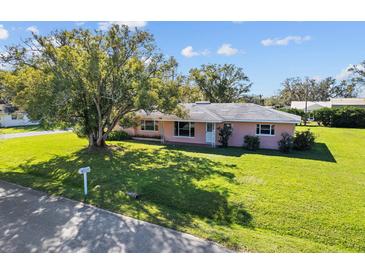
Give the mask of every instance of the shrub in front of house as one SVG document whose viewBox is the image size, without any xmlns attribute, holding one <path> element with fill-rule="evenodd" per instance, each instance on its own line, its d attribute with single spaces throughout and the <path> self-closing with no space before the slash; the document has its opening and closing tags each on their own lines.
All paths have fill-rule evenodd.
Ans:
<svg viewBox="0 0 365 274">
<path fill-rule="evenodd" d="M 222 147 L 228 147 L 228 143 L 229 139 L 232 134 L 232 127 L 226 124 L 224 124 L 224 126 L 220 128 L 219 129 L 219 140 L 218 140 L 221 144 Z"/>
<path fill-rule="evenodd" d="M 260 145 L 260 141 L 259 136 L 253 136 L 247 135 L 245 136 L 244 137 L 244 147 L 248 149 L 249 150 L 255 150 L 259 149 Z"/>
<path fill-rule="evenodd" d="M 107 138 L 108 141 L 118 141 L 127 140 L 131 139 L 131 136 L 127 133 L 123 131 L 114 131 L 110 132 Z"/>
<path fill-rule="evenodd" d="M 293 148 L 297 150 L 307 150 L 311 149 L 315 142 L 315 138 L 316 138 L 313 132 L 312 133 L 309 129 L 305 131 L 296 131 L 293 140 Z"/>
<path fill-rule="evenodd" d="M 293 146 L 293 137 L 289 134 L 285 132 L 280 135 L 282 136 L 281 140 L 279 140 L 278 144 L 279 150 L 285 153 L 289 153 Z"/>
</svg>

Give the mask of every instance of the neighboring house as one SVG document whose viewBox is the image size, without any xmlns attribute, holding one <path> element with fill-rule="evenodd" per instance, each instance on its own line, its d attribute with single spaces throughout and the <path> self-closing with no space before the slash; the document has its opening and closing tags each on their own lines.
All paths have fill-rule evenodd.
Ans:
<svg viewBox="0 0 365 274">
<path fill-rule="evenodd" d="M 308 112 L 313 112 L 311 111 L 316 110 L 325 107 L 331 107 L 331 101 L 307 101 L 307 108 Z M 305 110 L 305 101 L 292 101 L 291 104 L 290 108 L 295 109 Z"/>
<path fill-rule="evenodd" d="M 334 98 L 330 100 L 332 108 L 333 107 L 340 107 L 349 106 L 365 108 L 365 98 Z"/>
<path fill-rule="evenodd" d="M 307 108 L 308 112 L 324 107 L 330 107 L 328 108 L 337 107 L 349 106 L 358 107 L 365 107 L 365 98 L 333 98 L 329 100 L 331 101 L 307 101 Z M 305 110 L 305 101 L 292 101 L 291 104 L 291 108 Z"/>
<path fill-rule="evenodd" d="M 174 115 L 165 114 L 158 112 L 153 112 L 148 114 L 144 112 L 139 112 L 139 116 L 141 120 L 139 127 L 123 129 L 122 130 L 133 136 L 155 137 L 160 137 L 162 142 L 173 143 L 184 143 L 215 146 L 219 144 L 218 139 L 219 128 L 226 124 L 232 127 L 232 134 L 229 140 L 229 146 L 234 146 L 241 147 L 245 135 L 260 136 L 261 148 L 274 149 L 278 149 L 278 141 L 282 138 L 281 134 L 286 132 L 293 136 L 296 123 L 300 123 L 301 117 L 291 114 L 249 103 L 221 103 L 195 102 L 197 103 L 182 104 L 188 115 L 184 118 L 180 118 Z"/>
<path fill-rule="evenodd" d="M 0 127 L 11 127 L 22 126 L 35 125 L 39 124 L 39 122 L 30 120 L 25 112 L 18 110 L 15 108 L 9 105 L 5 104 L 0 104 Z"/>
</svg>

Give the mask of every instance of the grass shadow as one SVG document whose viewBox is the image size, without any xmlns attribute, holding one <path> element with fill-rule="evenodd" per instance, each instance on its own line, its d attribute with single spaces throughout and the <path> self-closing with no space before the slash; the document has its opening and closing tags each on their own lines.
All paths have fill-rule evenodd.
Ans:
<svg viewBox="0 0 365 274">
<path fill-rule="evenodd" d="M 87 150 L 81 150 L 73 154 L 61 157 L 57 156 L 48 161 L 39 163 L 27 163 L 21 166 L 22 173 L 10 174 L 0 174 L 4 178 L 13 178 L 16 183 L 20 177 L 26 176 L 26 185 L 50 193 L 64 196 L 78 200 L 83 200 L 83 183 L 82 176 L 76 172 L 81 166 L 90 166 L 91 170 L 89 174 L 89 195 L 86 201 L 97 206 L 121 213 L 128 212 L 133 212 L 134 216 L 142 215 L 145 220 L 175 228 L 190 225 L 194 217 L 208 220 L 216 224 L 239 224 L 245 226 L 251 226 L 252 217 L 243 204 L 230 203 L 228 190 L 205 185 L 200 186 L 201 182 L 212 177 L 222 177 L 227 180 L 234 181 L 234 174 L 229 171 L 231 166 L 202 157 L 188 155 L 178 150 L 167 149 L 164 145 L 153 149 L 141 148 L 130 149 L 127 144 L 118 144 L 122 148 L 114 151 L 100 152 L 91 152 Z M 140 200 L 135 200 L 126 195 L 127 191 L 138 192 L 141 196 Z"/>
</svg>

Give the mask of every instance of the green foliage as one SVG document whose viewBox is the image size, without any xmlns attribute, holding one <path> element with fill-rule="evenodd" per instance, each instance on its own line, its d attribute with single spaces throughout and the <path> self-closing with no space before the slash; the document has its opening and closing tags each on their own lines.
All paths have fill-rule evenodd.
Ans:
<svg viewBox="0 0 365 274">
<path fill-rule="evenodd" d="M 125 115 L 120 119 L 119 124 L 122 128 L 133 128 L 137 127 L 140 123 L 140 117 L 133 112 L 134 113 L 129 113 Z"/>
<path fill-rule="evenodd" d="M 180 76 L 176 76 L 177 62 L 172 58 L 166 59 L 157 49 L 152 34 L 142 30 L 130 31 L 127 26 L 113 25 L 108 31 L 94 31 L 79 29 L 67 31 L 56 31 L 46 37 L 34 34 L 32 38 L 17 46 L 9 47 L 6 54 L 2 55 L 2 61 L 6 62 L 12 66 L 14 70 L 6 83 L 8 89 L 13 91 L 16 96 L 15 101 L 27 111 L 33 119 L 42 120 L 43 124 L 68 126 L 74 128 L 79 136 L 83 136 L 88 138 L 90 146 L 103 146 L 108 135 L 119 121 L 126 115 L 141 109 L 148 111 L 158 110 L 170 113 L 177 111 L 180 100 Z"/>
<path fill-rule="evenodd" d="M 293 140 L 293 148 L 297 150 L 309 150 L 313 147 L 316 138 L 313 132 L 312 133 L 309 129 L 305 131 L 296 131 Z"/>
<path fill-rule="evenodd" d="M 129 134 L 123 131 L 113 131 L 109 133 L 107 140 L 110 141 L 120 141 L 127 140 L 131 139 L 131 136 L 127 135 Z"/>
<path fill-rule="evenodd" d="M 314 111 L 314 117 L 317 122 L 325 126 L 335 127 L 356 128 L 365 128 L 365 109 L 363 108 L 354 107 L 350 106 L 346 107 L 330 108 L 323 108 Z"/>
<path fill-rule="evenodd" d="M 313 111 L 314 120 L 319 124 L 321 124 L 325 126 L 331 126 L 333 117 L 334 109 L 326 107 L 325 107 Z"/>
<path fill-rule="evenodd" d="M 255 150 L 259 149 L 260 145 L 260 141 L 259 136 L 253 136 L 248 135 L 244 136 L 244 147 L 248 149 L 249 150 L 255 151 Z"/>
<path fill-rule="evenodd" d="M 219 136 L 219 140 L 218 140 L 221 144 L 222 147 L 228 147 L 228 143 L 229 139 L 232 134 L 233 131 L 231 126 L 226 124 L 224 124 L 223 127 L 219 128 L 219 133 L 218 131 Z"/>
<path fill-rule="evenodd" d="M 226 64 L 222 65 L 216 64 L 211 64 L 207 65 L 202 65 L 200 69 L 196 68 L 190 70 L 190 77 L 201 91 L 205 99 L 213 103 L 229 103 L 242 101 L 244 95 L 249 91 L 252 84 L 249 81 L 249 79 L 243 71 L 243 69 L 231 64 Z"/>
<path fill-rule="evenodd" d="M 293 137 L 289 134 L 285 132 L 281 134 L 282 138 L 278 141 L 279 150 L 285 153 L 289 153 L 293 146 Z"/>
</svg>

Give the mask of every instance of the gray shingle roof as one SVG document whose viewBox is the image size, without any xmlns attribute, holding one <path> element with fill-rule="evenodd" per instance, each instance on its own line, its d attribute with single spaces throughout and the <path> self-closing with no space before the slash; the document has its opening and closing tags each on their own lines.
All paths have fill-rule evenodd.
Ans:
<svg viewBox="0 0 365 274">
<path fill-rule="evenodd" d="M 289 123 L 300 123 L 301 119 L 299 116 L 253 104 L 249 103 L 190 103 L 181 105 L 187 110 L 188 117 L 180 118 L 174 115 L 168 115 L 158 112 L 154 112 L 147 114 L 144 112 L 140 112 L 141 117 L 159 120 L 172 121 L 180 120 L 200 122 L 235 122 L 233 121 L 242 122 L 266 122 Z"/>
</svg>

